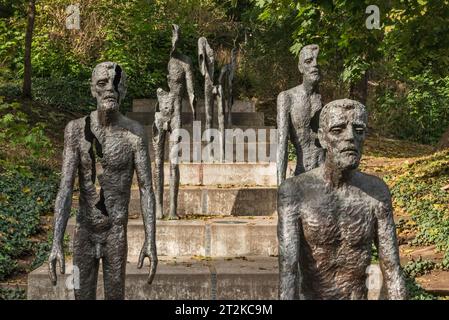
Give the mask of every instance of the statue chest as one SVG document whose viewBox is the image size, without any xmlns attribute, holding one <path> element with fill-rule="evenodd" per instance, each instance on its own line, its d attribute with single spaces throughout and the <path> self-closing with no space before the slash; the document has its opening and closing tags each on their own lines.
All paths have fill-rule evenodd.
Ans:
<svg viewBox="0 0 449 320">
<path fill-rule="evenodd" d="M 329 201 L 319 201 L 315 206 L 311 206 L 301 211 L 301 219 L 302 231 L 305 241 L 311 245 L 332 246 L 356 246 L 373 241 L 374 232 L 375 216 L 373 207 L 370 201 L 361 197 L 353 196 L 345 197 L 323 197 L 323 199 Z"/>
<path fill-rule="evenodd" d="M 321 99 L 319 95 L 315 95 L 309 96 L 301 95 L 293 99 L 290 114 L 292 124 L 295 129 L 301 129 L 310 128 L 312 120 L 322 108 Z"/>
<path fill-rule="evenodd" d="M 133 162 L 133 147 L 126 130 L 119 130 L 118 131 L 105 133 L 101 135 L 94 135 L 94 137 L 90 139 L 84 139 L 82 142 L 80 147 L 81 151 L 81 161 L 84 167 L 89 167 L 94 163 L 100 163 L 104 169 L 115 170 L 119 170 L 129 168 Z M 99 136 L 99 139 L 95 138 Z"/>
</svg>

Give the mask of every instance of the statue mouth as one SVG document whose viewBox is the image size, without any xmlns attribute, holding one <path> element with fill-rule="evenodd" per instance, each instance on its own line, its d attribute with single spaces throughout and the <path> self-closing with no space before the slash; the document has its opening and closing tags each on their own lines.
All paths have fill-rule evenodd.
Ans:
<svg viewBox="0 0 449 320">
<path fill-rule="evenodd" d="M 357 157 L 358 153 L 358 150 L 354 148 L 348 147 L 350 148 L 345 148 L 340 152 L 342 153 L 350 155 L 356 155 Z"/>
</svg>

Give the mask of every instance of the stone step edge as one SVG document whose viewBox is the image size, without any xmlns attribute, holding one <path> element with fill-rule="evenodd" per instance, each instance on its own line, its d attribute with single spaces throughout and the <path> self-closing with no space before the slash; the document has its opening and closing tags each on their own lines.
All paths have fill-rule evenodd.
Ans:
<svg viewBox="0 0 449 320">
<path fill-rule="evenodd" d="M 180 288 L 188 288 L 192 291 L 196 291 L 197 296 L 190 296 L 190 299 L 207 299 L 214 300 L 241 299 L 242 295 L 247 299 L 277 299 L 278 289 L 278 257 L 261 258 L 256 256 L 250 256 L 243 258 L 224 258 L 204 260 L 192 259 L 176 262 L 160 259 L 153 284 L 145 289 L 152 290 L 161 286 L 168 292 L 176 294 Z M 127 286 L 134 278 L 134 282 L 139 281 L 138 286 L 147 286 L 144 282 L 148 274 L 148 267 L 147 263 L 142 269 L 137 269 L 135 264 L 127 263 Z M 46 265 L 45 265 L 29 274 L 33 281 L 45 281 L 45 287 L 51 288 Z M 63 286 L 72 272 L 71 261 L 66 266 L 66 275 L 59 275 L 58 285 Z M 141 299 L 152 298 L 144 295 L 142 287 L 127 294 L 137 294 Z M 378 299 L 378 292 L 370 292 L 371 299 Z M 28 293 L 32 292 L 30 288 L 32 281 L 29 281 Z M 181 299 L 186 298 L 177 296 L 169 298 Z M 103 275 L 100 268 L 99 278 Z M 103 287 L 101 280 L 98 287 Z M 59 290 L 53 289 L 52 293 Z M 166 300 L 169 297 L 161 297 Z M 188 295 L 193 293 L 189 291 Z"/>
</svg>

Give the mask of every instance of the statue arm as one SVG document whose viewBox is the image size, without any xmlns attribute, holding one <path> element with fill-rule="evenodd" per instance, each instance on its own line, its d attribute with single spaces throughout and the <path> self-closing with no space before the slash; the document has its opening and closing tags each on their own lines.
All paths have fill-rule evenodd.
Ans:
<svg viewBox="0 0 449 320">
<path fill-rule="evenodd" d="M 399 253 L 395 226 L 393 218 L 393 213 L 390 195 L 388 189 L 388 200 L 384 202 L 379 211 L 377 218 L 377 232 L 376 236 L 380 265 L 384 279 L 384 285 L 386 285 L 386 291 L 390 300 L 402 300 L 407 299 L 407 295 L 405 281 L 400 264 Z"/>
<path fill-rule="evenodd" d="M 288 147 L 289 129 L 290 117 L 288 107 L 288 99 L 286 93 L 280 93 L 277 99 L 277 123 L 278 137 L 277 160 L 277 182 L 279 186 L 286 178 L 286 173 L 288 162 Z"/>
<path fill-rule="evenodd" d="M 299 298 L 299 252 L 300 239 L 299 238 L 299 220 L 297 214 L 298 211 L 295 205 L 291 203 L 290 197 L 285 195 L 284 188 L 285 190 L 285 182 L 279 190 L 278 197 L 278 227 L 279 259 L 279 299 L 284 300 L 293 300 Z"/>
<path fill-rule="evenodd" d="M 66 126 L 64 134 L 64 144 L 63 157 L 62 174 L 59 189 L 55 203 L 54 224 L 54 231 L 52 248 L 49 257 L 49 274 L 53 285 L 56 285 L 57 280 L 56 273 L 56 262 L 59 263 L 61 275 L 65 273 L 65 265 L 63 247 L 63 239 L 68 220 L 70 216 L 74 183 L 79 162 L 79 153 L 76 144 L 74 129 L 74 122 L 70 121 Z"/>
<path fill-rule="evenodd" d="M 137 147 L 135 152 L 134 161 L 140 194 L 141 208 L 144 226 L 145 238 L 144 244 L 139 257 L 138 268 L 142 268 L 144 260 L 147 256 L 150 260 L 150 272 L 148 280 L 148 283 L 151 284 L 155 275 L 158 262 L 156 247 L 156 227 L 155 204 L 155 196 L 153 191 L 151 171 L 147 140 L 142 129 L 142 133 L 139 135 L 138 140 Z"/>
</svg>

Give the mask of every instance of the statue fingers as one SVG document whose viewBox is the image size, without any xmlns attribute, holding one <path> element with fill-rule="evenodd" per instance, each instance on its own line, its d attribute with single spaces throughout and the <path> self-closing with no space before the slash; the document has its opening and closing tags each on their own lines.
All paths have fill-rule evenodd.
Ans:
<svg viewBox="0 0 449 320">
<path fill-rule="evenodd" d="M 65 260 L 63 252 L 62 254 L 61 252 L 58 256 L 58 262 L 60 270 L 61 275 L 62 274 L 65 274 Z"/>
<path fill-rule="evenodd" d="M 52 284 L 54 287 L 57 283 L 56 266 L 56 259 L 55 259 L 52 257 L 50 257 L 49 262 L 49 276 Z"/>
<path fill-rule="evenodd" d="M 145 256 L 146 258 L 146 255 L 143 248 L 140 253 L 138 261 L 138 266 L 137 264 L 138 269 L 141 269 L 143 267 Z"/>
<path fill-rule="evenodd" d="M 150 260 L 150 270 L 148 280 L 148 284 L 150 284 L 151 285 L 154 279 L 156 273 L 157 265 L 158 262 L 157 259 L 153 261 Z"/>
</svg>

